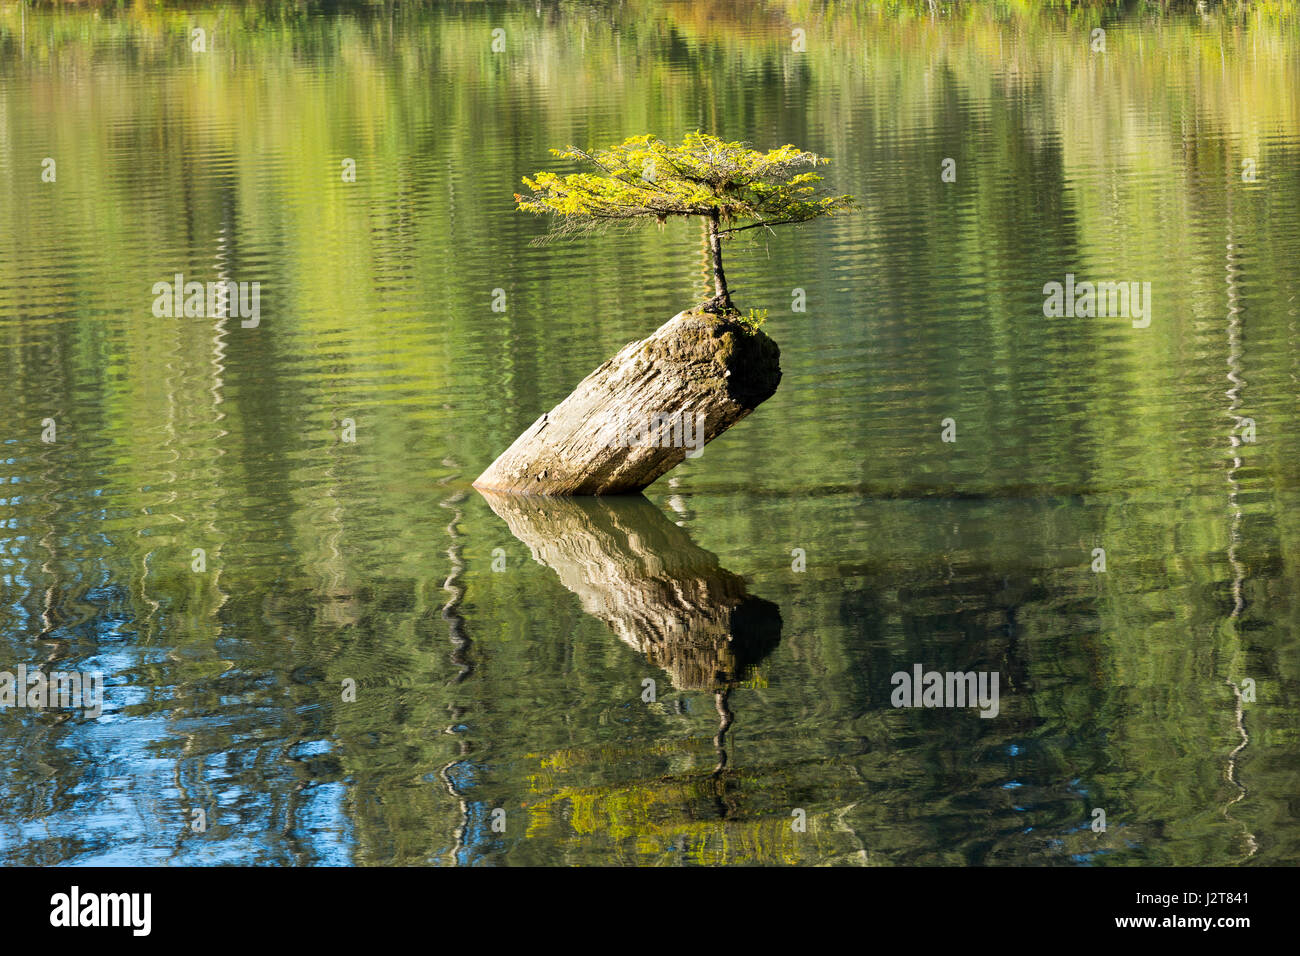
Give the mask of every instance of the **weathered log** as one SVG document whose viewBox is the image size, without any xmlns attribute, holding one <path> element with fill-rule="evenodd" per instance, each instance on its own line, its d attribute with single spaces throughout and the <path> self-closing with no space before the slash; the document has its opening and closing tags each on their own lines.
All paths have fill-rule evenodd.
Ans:
<svg viewBox="0 0 1300 956">
<path fill-rule="evenodd" d="M 648 662 L 667 671 L 678 689 L 720 691 L 743 679 L 779 642 L 782 624 L 778 605 L 748 594 L 743 578 L 719 566 L 717 556 L 697 546 L 685 532 L 642 496 L 602 500 L 504 495 L 486 491 L 481 494 L 518 540 L 528 546 L 535 560 L 556 572 L 564 586 L 578 596 L 585 612 L 603 621 L 619 639 L 645 656 Z"/>
<path fill-rule="evenodd" d="M 732 317 L 692 309 L 676 315 L 646 339 L 631 343 L 585 378 L 564 401 L 538 419 L 474 481 L 475 488 L 524 494 L 573 495 L 621 494 L 640 491 L 751 412 L 775 392 L 781 376 L 778 347 L 766 334 Z"/>
</svg>

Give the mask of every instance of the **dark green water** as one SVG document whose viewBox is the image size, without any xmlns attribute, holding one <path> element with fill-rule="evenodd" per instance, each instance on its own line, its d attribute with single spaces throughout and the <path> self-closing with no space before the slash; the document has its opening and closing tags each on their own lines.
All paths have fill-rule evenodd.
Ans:
<svg viewBox="0 0 1300 956">
<path fill-rule="evenodd" d="M 1245 17 L 1023 16 L 983 4 L 938 18 L 793 2 L 458 4 L 412 7 L 31 10 L 0 8 L 0 662 L 104 674 L 104 711 L 0 709 L 0 860 L 6 863 L 593 864 L 785 863 L 1130 865 L 1296 863 L 1300 668 L 1300 27 L 1287 9 Z M 468 484 L 525 427 L 626 342 L 642 337 L 706 292 L 699 230 L 680 225 L 533 247 L 546 224 L 512 210 L 521 175 L 556 166 L 548 147 L 609 144 L 645 131 L 673 139 L 696 127 L 765 148 L 791 142 L 829 156 L 828 184 L 861 200 L 860 213 L 726 250 L 738 306 L 767 310 L 786 376 L 775 398 L 636 500 L 497 512 Z M 1000 713 L 891 707 L 891 674 L 913 668 L 999 673 Z M 261 320 L 154 317 L 152 286 L 175 276 L 261 282 Z M 1151 283 L 1151 319 L 1045 317 L 1043 286 L 1066 277 Z M 190 50 L 193 26 L 208 30 L 206 53 Z"/>
</svg>

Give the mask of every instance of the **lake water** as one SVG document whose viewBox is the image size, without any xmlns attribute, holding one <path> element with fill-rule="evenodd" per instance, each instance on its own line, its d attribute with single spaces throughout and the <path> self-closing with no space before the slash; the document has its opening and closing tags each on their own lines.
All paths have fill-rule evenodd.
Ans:
<svg viewBox="0 0 1300 956">
<path fill-rule="evenodd" d="M 1293 15 L 1029 15 L 977 3 L 936 17 L 865 4 L 629 2 L 198 8 L 0 9 L 0 666 L 104 675 L 102 714 L 65 707 L 0 709 L 0 860 L 6 863 L 1086 865 L 1296 863 L 1300 610 L 1300 33 Z M 859 213 L 726 248 L 738 306 L 766 310 L 785 374 L 776 396 L 637 500 L 540 503 L 486 501 L 469 483 L 529 424 L 604 360 L 707 293 L 700 230 L 683 224 L 536 247 L 546 223 L 513 210 L 521 175 L 562 167 L 549 147 L 608 145 L 644 131 L 674 140 L 697 128 L 766 148 L 790 142 L 828 156 L 827 185 L 859 197 Z M 260 320 L 155 317 L 155 282 L 258 281 Z M 893 707 L 893 674 L 926 671 L 997 674 L 998 709 Z M 1044 285 L 1075 281 L 1151 283 L 1146 317 L 1045 316 Z"/>
</svg>

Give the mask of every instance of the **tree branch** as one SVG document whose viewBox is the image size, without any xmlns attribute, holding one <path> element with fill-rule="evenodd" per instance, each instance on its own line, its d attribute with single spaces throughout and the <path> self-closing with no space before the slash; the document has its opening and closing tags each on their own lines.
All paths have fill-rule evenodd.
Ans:
<svg viewBox="0 0 1300 956">
<path fill-rule="evenodd" d="M 755 228 L 765 227 L 769 228 L 772 226 L 786 224 L 796 224 L 809 221 L 816 217 L 809 216 L 807 217 L 769 221 L 762 221 L 743 226 L 727 228 L 719 231 L 723 235 Z"/>
</svg>

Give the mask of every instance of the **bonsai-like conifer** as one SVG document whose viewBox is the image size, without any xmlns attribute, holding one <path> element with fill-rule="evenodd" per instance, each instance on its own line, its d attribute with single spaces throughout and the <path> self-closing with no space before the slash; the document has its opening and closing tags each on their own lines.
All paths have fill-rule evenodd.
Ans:
<svg viewBox="0 0 1300 956">
<path fill-rule="evenodd" d="M 606 150 L 586 151 L 572 146 L 550 152 L 561 158 L 586 162 L 596 168 L 596 172 L 564 175 L 543 171 L 522 180 L 532 193 L 515 197 L 519 210 L 558 217 L 548 238 L 584 233 L 619 224 L 633 225 L 655 220 L 661 224 L 674 216 L 699 216 L 707 221 L 716 296 L 705 307 L 719 312 L 734 312 L 722 263 L 722 239 L 747 230 L 800 223 L 853 208 L 853 196 L 823 194 L 816 184 L 823 179 L 812 170 L 830 160 L 791 145 L 763 152 L 698 131 L 687 135 L 679 146 L 670 145 L 651 135 L 635 136 Z"/>
</svg>

